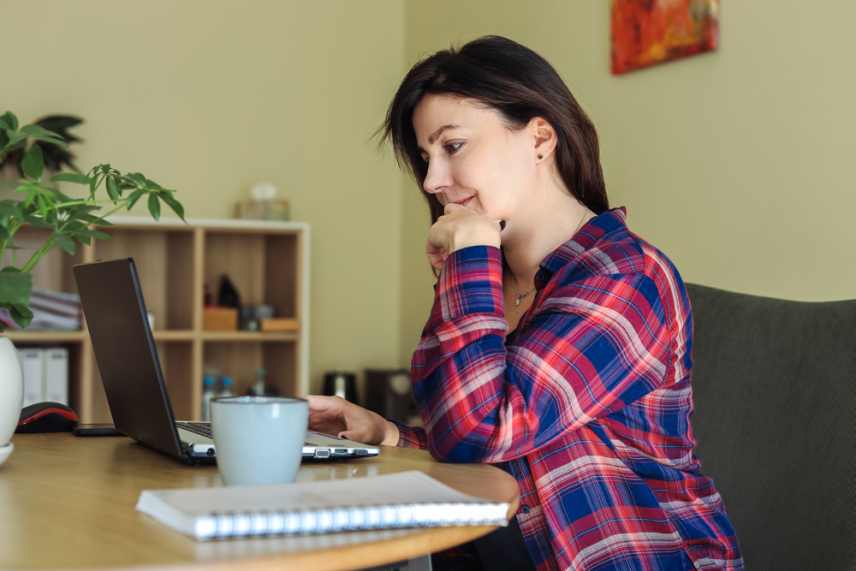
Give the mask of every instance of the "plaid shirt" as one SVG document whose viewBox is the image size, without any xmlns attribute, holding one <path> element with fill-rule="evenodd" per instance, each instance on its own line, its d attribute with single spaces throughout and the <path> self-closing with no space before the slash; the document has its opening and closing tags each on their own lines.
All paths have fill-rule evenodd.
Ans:
<svg viewBox="0 0 856 571">
<path fill-rule="evenodd" d="M 624 208 L 597 215 L 543 261 L 535 279 L 537 296 L 510 336 L 504 315 L 502 254 L 498 248 L 474 245 L 449 255 L 436 286 L 434 306 L 412 361 L 412 379 L 425 429 L 401 427 L 400 446 L 427 447 L 437 459 L 454 462 L 482 462 L 498 464 L 517 478 L 521 506 L 516 516 L 532 560 L 539 569 L 743 569 L 735 533 L 712 481 L 700 473 L 700 463 L 693 453 L 691 367 L 692 320 L 688 297 L 678 272 L 666 257 L 627 229 Z"/>
</svg>

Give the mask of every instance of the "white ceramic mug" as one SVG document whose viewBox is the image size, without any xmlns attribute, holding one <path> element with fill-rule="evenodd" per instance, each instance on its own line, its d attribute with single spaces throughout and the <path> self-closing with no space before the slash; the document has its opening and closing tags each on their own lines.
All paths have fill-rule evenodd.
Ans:
<svg viewBox="0 0 856 571">
<path fill-rule="evenodd" d="M 308 401 L 296 398 L 243 396 L 212 399 L 211 404 L 212 428 L 219 473 L 226 485 L 254 485 L 288 483 L 294 482 L 300 463 L 308 425 Z"/>
</svg>

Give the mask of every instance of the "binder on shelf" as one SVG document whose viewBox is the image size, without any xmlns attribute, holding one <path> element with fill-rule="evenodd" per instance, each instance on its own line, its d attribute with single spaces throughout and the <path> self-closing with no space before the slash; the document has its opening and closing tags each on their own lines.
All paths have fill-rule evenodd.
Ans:
<svg viewBox="0 0 856 571">
<path fill-rule="evenodd" d="M 68 362 L 69 358 L 68 349 L 64 347 L 52 347 L 43 350 L 44 389 L 45 396 L 43 400 L 61 403 L 67 405 L 69 404 L 68 391 Z"/>
<path fill-rule="evenodd" d="M 25 348 L 19 349 L 19 356 L 21 364 L 24 382 L 23 406 L 44 401 L 51 401 L 69 405 L 68 381 L 69 377 L 69 356 L 68 349 L 64 347 L 50 347 L 48 348 Z"/>
<path fill-rule="evenodd" d="M 43 376 L 43 369 L 42 350 L 38 348 L 23 348 L 18 350 L 23 376 L 24 389 L 23 402 L 23 406 L 27 406 L 35 403 L 44 401 Z"/>
<path fill-rule="evenodd" d="M 421 472 L 410 471 L 386 475 L 343 480 L 262 486 L 245 486 L 167 490 L 143 490 L 135 508 L 168 526 L 199 541 L 235 537 L 296 535 L 399 528 L 483 525 L 507 525 L 507 502 L 493 502 L 458 492 Z"/>
</svg>

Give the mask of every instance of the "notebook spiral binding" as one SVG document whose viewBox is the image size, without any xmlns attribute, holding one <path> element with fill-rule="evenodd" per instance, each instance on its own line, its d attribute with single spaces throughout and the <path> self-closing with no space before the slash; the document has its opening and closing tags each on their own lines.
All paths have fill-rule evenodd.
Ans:
<svg viewBox="0 0 856 571">
<path fill-rule="evenodd" d="M 284 535 L 307 535 L 336 532 L 430 526 L 491 525 L 506 525 L 505 508 L 500 505 L 476 505 L 460 503 L 432 503 L 396 505 L 357 506 L 293 511 L 255 511 L 251 512 L 235 511 L 213 512 L 197 520 L 194 532 L 199 539 L 217 539 L 233 537 L 246 537 Z"/>
</svg>

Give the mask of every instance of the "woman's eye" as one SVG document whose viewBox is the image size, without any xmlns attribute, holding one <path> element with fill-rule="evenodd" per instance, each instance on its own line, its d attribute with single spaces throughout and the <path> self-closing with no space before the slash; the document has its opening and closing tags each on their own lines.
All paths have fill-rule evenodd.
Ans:
<svg viewBox="0 0 856 571">
<path fill-rule="evenodd" d="M 463 142 L 454 142 L 450 143 L 447 143 L 444 147 L 448 154 L 451 155 L 455 154 L 463 145 Z"/>
</svg>

